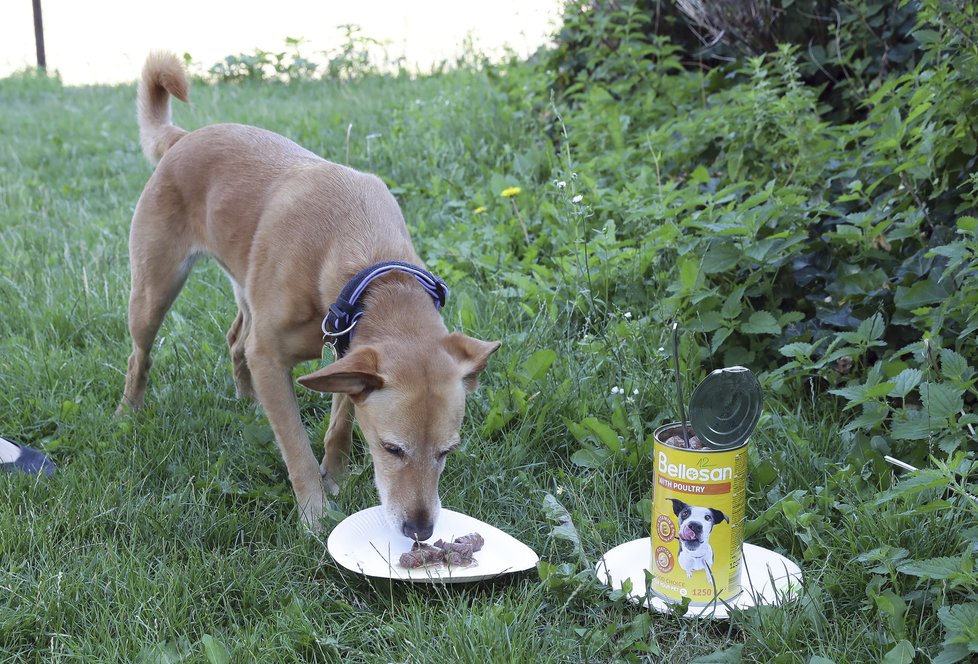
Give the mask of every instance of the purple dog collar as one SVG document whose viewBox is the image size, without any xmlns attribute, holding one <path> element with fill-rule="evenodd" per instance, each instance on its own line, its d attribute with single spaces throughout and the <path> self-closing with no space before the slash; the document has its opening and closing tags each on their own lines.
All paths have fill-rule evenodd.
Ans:
<svg viewBox="0 0 978 664">
<path fill-rule="evenodd" d="M 450 291 L 444 281 L 418 266 L 398 261 L 388 261 L 372 265 L 360 271 L 344 286 L 337 299 L 330 307 L 322 323 L 324 338 L 331 338 L 327 343 L 332 345 L 337 356 L 342 357 L 348 349 L 356 323 L 363 314 L 363 308 L 360 300 L 370 283 L 381 276 L 395 271 L 405 273 L 414 277 L 417 281 L 432 298 L 437 309 L 443 308 Z"/>
</svg>

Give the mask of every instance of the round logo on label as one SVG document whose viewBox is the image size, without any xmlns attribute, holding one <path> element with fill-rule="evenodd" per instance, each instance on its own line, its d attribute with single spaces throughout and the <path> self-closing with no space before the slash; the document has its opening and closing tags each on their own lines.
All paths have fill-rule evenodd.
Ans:
<svg viewBox="0 0 978 664">
<path fill-rule="evenodd" d="M 656 521 L 656 532 L 660 540 L 664 542 L 672 541 L 675 537 L 676 533 L 676 528 L 672 521 L 668 516 L 663 514 L 658 517 Z"/>
<path fill-rule="evenodd" d="M 674 556 L 666 547 L 660 546 L 655 549 L 655 563 L 658 570 L 663 573 L 668 573 L 674 568 Z"/>
</svg>

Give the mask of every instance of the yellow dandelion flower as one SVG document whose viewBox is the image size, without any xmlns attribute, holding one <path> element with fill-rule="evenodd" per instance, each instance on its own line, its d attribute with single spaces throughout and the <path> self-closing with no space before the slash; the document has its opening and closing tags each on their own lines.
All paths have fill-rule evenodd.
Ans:
<svg viewBox="0 0 978 664">
<path fill-rule="evenodd" d="M 513 197 L 521 192 L 521 188 L 513 186 L 503 190 L 500 195 L 507 198 Z"/>
<path fill-rule="evenodd" d="M 478 207 L 473 211 L 475 215 L 481 214 L 487 211 L 487 207 L 483 206 L 479 206 L 481 207 Z"/>
</svg>

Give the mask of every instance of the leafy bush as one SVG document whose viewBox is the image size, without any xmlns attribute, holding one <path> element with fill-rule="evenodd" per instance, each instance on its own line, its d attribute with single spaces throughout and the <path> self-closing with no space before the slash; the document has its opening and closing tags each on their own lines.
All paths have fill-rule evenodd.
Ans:
<svg viewBox="0 0 978 664">
<path fill-rule="evenodd" d="M 318 66 L 300 54 L 301 39 L 286 38 L 287 50 L 276 53 L 257 49 L 251 54 L 228 55 L 223 61 L 214 64 L 208 72 L 213 79 L 225 82 L 235 82 L 248 81 L 252 82 L 271 81 L 287 82 L 313 77 Z"/>
<path fill-rule="evenodd" d="M 285 40 L 286 50 L 274 52 L 257 49 L 251 54 L 230 55 L 209 68 L 208 75 L 213 80 L 224 82 L 281 82 L 286 83 L 302 80 L 326 79 L 333 80 L 354 80 L 377 74 L 400 63 L 390 61 L 386 54 L 384 43 L 365 36 L 360 26 L 353 24 L 345 24 L 337 27 L 342 31 L 341 44 L 333 50 L 320 52 L 318 59 L 307 57 L 300 51 L 305 40 L 290 37 Z M 378 54 L 384 53 L 383 62 L 378 62 Z M 190 56 L 185 54 L 185 58 L 190 64 Z"/>
<path fill-rule="evenodd" d="M 548 54 L 547 67 L 554 72 L 554 88 L 573 92 L 576 85 L 605 81 L 623 68 L 632 73 L 656 69 L 655 49 L 664 39 L 675 45 L 682 60 L 689 66 L 727 69 L 728 64 L 775 51 L 778 45 L 787 44 L 798 47 L 799 69 L 808 84 L 819 91 L 820 100 L 829 104 L 840 119 L 853 119 L 859 112 L 859 101 L 878 87 L 889 75 L 913 70 L 920 53 L 913 33 L 920 3 L 915 0 L 888 3 L 878 0 L 727 0 L 719 3 L 700 0 L 678 0 L 669 3 L 658 0 L 618 0 L 611 2 L 569 2 L 565 7 L 563 25 L 557 35 L 557 48 Z"/>
<path fill-rule="evenodd" d="M 681 73 L 675 47 L 663 41 L 632 50 L 649 19 L 629 4 L 604 23 L 595 17 L 590 51 L 578 56 L 592 63 L 591 79 L 566 86 L 561 105 L 539 98 L 520 101 L 546 125 L 564 163 L 554 165 L 556 177 L 576 176 L 559 197 L 580 194 L 582 213 L 522 251 L 522 272 L 535 272 L 537 285 L 515 291 L 531 308 L 546 307 L 561 297 L 585 320 L 652 305 L 650 319 L 663 327 L 676 317 L 693 333 L 691 366 L 746 364 L 763 371 L 768 388 L 786 395 L 831 390 L 858 414 L 848 431 L 878 438 L 918 463 L 934 448 L 909 442 L 927 439 L 949 451 L 967 446 L 974 417 L 959 414 L 975 402 L 976 312 L 976 220 L 967 214 L 978 196 L 974 174 L 978 128 L 975 24 L 959 14 L 949 17 L 939 2 L 923 3 L 914 36 L 922 45 L 920 62 L 909 73 L 891 76 L 861 102 L 865 117 L 849 123 L 830 122 L 820 111 L 819 91 L 806 83 L 798 50 L 789 46 L 742 62 L 717 83 L 718 73 Z M 515 101 L 529 85 L 509 71 Z M 545 219 L 557 209 L 543 199 L 535 212 Z M 602 45 L 610 41 L 619 47 L 613 53 Z M 648 290 L 661 282 L 664 292 Z"/>
</svg>

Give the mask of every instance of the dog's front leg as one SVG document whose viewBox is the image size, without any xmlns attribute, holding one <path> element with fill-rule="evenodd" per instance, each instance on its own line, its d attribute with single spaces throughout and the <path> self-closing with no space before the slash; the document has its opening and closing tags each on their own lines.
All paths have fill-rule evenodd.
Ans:
<svg viewBox="0 0 978 664">
<path fill-rule="evenodd" d="M 347 472 L 352 441 L 353 409 L 353 403 L 348 395 L 341 393 L 334 393 L 332 397 L 332 408 L 328 427 L 324 441 L 324 457 L 320 468 L 326 487 L 332 496 L 339 492 L 339 486 L 345 478 Z"/>
<path fill-rule="evenodd" d="M 313 453 L 301 419 L 294 389 L 291 382 L 291 364 L 277 353 L 263 349 L 259 344 L 250 342 L 248 346 L 247 359 L 257 393 L 276 437 L 303 519 L 311 528 L 318 529 L 324 506 L 324 494 L 319 465 Z"/>
</svg>

